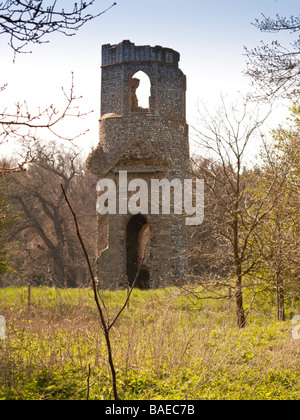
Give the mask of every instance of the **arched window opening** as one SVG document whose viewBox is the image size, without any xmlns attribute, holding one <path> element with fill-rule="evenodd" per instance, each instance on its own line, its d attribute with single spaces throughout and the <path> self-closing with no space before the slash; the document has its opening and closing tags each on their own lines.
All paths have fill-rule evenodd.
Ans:
<svg viewBox="0 0 300 420">
<path fill-rule="evenodd" d="M 148 261 L 150 252 L 149 250 L 150 240 L 150 228 L 145 217 L 139 214 L 132 217 L 128 223 L 126 233 L 126 245 L 127 267 L 127 277 L 129 285 L 132 285 L 137 275 L 140 266 L 140 272 L 135 284 L 137 288 L 144 289 L 150 289 L 150 278 Z"/>
<path fill-rule="evenodd" d="M 130 96 L 131 112 L 145 112 L 149 111 L 150 107 L 151 87 L 151 83 L 149 77 L 143 71 L 139 71 L 133 75 L 130 81 Z"/>
</svg>

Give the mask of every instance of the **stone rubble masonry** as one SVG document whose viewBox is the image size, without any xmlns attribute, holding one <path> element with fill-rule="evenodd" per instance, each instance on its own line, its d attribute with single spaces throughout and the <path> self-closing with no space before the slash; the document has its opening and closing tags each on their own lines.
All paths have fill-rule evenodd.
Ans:
<svg viewBox="0 0 300 420">
<path fill-rule="evenodd" d="M 118 187 L 119 170 L 128 170 L 128 182 L 132 179 L 141 178 L 147 181 L 150 190 L 151 179 L 172 179 L 177 178 L 182 181 L 189 177 L 189 153 L 188 126 L 186 122 L 186 77 L 178 66 L 180 55 L 174 50 L 157 46 L 137 46 L 129 41 L 124 41 L 117 45 L 105 44 L 102 48 L 101 120 L 100 118 L 99 143 L 87 160 L 87 167 L 100 178 L 114 179 Z M 173 284 L 174 281 L 184 281 L 188 273 L 187 242 L 187 232 L 183 215 L 150 215 L 143 215 L 150 227 L 149 260 L 146 265 L 149 272 L 149 287 L 155 288 Z M 97 275 L 101 287 L 110 288 L 125 287 L 127 274 L 126 235 L 127 226 L 132 215 L 98 215 L 98 232 Z M 149 100 L 149 109 L 139 112 L 131 106 L 132 79 L 138 71 L 142 71 L 149 77 L 151 84 L 151 96 Z"/>
</svg>

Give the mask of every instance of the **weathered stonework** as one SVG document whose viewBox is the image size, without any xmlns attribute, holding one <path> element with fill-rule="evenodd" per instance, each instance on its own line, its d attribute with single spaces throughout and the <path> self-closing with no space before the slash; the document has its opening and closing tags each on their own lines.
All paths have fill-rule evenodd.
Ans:
<svg viewBox="0 0 300 420">
<path fill-rule="evenodd" d="M 188 177 L 189 159 L 188 128 L 185 117 L 186 77 L 178 67 L 179 55 L 176 51 L 158 46 L 136 46 L 128 40 L 116 45 L 103 45 L 102 50 L 102 70 L 100 140 L 98 146 L 90 155 L 87 162 L 88 168 L 100 178 L 114 179 L 118 187 L 119 171 L 128 171 L 128 181 L 137 178 L 145 180 L 150 187 L 151 179 L 178 179 L 183 180 Z M 137 285 L 141 287 L 161 287 L 183 279 L 187 274 L 188 268 L 185 220 L 183 216 L 167 215 L 117 215 L 98 216 L 98 253 L 97 258 L 98 278 L 101 286 L 108 288 L 125 287 L 127 279 L 131 284 L 140 258 L 140 250 L 147 242 L 147 247 L 141 275 Z M 134 78 L 137 71 L 142 71 L 149 77 L 151 84 L 151 96 L 149 100 L 149 109 L 138 108 L 135 93 L 138 84 Z"/>
</svg>

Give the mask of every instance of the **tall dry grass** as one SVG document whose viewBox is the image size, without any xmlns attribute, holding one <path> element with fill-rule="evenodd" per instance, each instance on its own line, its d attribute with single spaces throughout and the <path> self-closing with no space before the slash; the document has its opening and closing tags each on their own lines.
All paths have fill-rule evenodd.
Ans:
<svg viewBox="0 0 300 420">
<path fill-rule="evenodd" d="M 273 308 L 258 302 L 249 315 L 247 329 L 237 330 L 235 323 L 234 306 L 228 301 L 201 300 L 194 302 L 178 288 L 155 291 L 135 291 L 129 306 L 115 325 L 111 336 L 120 397 L 129 399 L 298 399 L 300 390 L 298 375 L 300 342 L 292 338 L 292 322 L 280 323 L 274 321 Z M 76 290 L 60 291 L 49 288 L 32 289 L 31 305 L 28 309 L 26 289 L 0 289 L 0 312 L 7 320 L 6 339 L 0 341 L 0 398 L 5 399 L 86 399 L 88 378 L 91 399 L 112 399 L 112 390 L 104 340 L 91 290 Z M 111 319 L 126 297 L 126 292 L 104 292 Z"/>
</svg>

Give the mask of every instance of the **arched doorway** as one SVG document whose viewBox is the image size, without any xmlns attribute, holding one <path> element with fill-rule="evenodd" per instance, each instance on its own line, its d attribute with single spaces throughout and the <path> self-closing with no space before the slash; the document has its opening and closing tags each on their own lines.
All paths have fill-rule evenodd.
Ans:
<svg viewBox="0 0 300 420">
<path fill-rule="evenodd" d="M 126 247 L 127 269 L 127 276 L 130 287 L 133 283 L 140 267 L 140 272 L 135 284 L 137 288 L 144 289 L 150 289 L 150 279 L 149 268 L 147 264 L 149 251 L 150 233 L 150 228 L 145 217 L 140 214 L 134 216 L 129 220 L 126 231 Z"/>
</svg>

